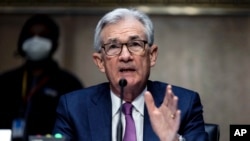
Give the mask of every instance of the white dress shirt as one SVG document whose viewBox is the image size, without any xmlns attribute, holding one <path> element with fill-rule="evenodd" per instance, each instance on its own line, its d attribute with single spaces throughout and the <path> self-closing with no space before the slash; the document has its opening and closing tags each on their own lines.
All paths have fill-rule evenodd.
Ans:
<svg viewBox="0 0 250 141">
<path fill-rule="evenodd" d="M 142 141 L 143 139 L 143 131 L 144 107 L 144 93 L 145 93 L 147 89 L 145 88 L 141 94 L 132 102 L 133 107 L 132 114 L 135 123 L 136 131 L 137 141 Z M 117 133 L 117 127 L 119 115 L 120 102 L 120 98 L 111 91 L 112 109 L 112 141 L 117 141 L 116 137 Z M 122 118 L 123 131 L 123 135 L 124 135 L 125 127 L 125 117 L 123 113 L 122 114 L 121 118 Z M 122 102 L 125 103 L 125 101 Z"/>
</svg>

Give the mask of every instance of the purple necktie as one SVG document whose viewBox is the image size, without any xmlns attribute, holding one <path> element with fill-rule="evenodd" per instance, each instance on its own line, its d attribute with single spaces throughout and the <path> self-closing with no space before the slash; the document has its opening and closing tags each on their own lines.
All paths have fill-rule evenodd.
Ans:
<svg viewBox="0 0 250 141">
<path fill-rule="evenodd" d="M 136 132 L 135 125 L 132 115 L 132 111 L 133 105 L 130 103 L 124 103 L 123 106 L 122 110 L 125 115 L 126 122 L 125 131 L 124 137 L 123 141 L 136 141 Z"/>
</svg>

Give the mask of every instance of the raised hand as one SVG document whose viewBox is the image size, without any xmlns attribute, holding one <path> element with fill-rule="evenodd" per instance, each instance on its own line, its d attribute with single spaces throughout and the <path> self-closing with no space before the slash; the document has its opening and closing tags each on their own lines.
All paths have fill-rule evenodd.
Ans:
<svg viewBox="0 0 250 141">
<path fill-rule="evenodd" d="M 172 86 L 170 85 L 169 84 L 166 88 L 166 92 L 163 103 L 162 103 L 160 107 L 156 107 L 152 96 L 150 92 L 148 90 L 145 94 L 145 100 L 149 115 L 152 127 L 154 131 L 158 136 L 161 141 L 176 141 L 178 140 L 177 133 L 180 123 L 180 111 L 177 106 L 178 101 L 178 97 L 174 95 L 174 93 L 172 91 Z"/>
</svg>

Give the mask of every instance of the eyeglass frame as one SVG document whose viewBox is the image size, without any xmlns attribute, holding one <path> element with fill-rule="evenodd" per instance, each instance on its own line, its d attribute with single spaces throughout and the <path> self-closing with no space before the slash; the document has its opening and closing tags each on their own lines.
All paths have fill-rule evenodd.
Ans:
<svg viewBox="0 0 250 141">
<path fill-rule="evenodd" d="M 118 43 L 120 42 L 116 43 L 116 44 L 120 45 L 119 50 L 120 48 L 120 52 L 116 54 L 112 55 L 109 55 L 106 51 L 105 45 L 111 44 L 113 43 L 107 43 L 102 45 L 101 47 L 104 51 L 107 56 L 119 56 L 122 52 L 124 44 L 130 53 L 131 54 L 136 54 L 136 53 L 130 50 L 128 46 L 128 43 L 132 41 L 142 41 L 143 45 L 142 49 L 143 47 L 143 49 L 140 53 L 144 52 L 146 47 L 146 44 L 148 44 L 148 41 L 144 40 L 140 40 L 136 39 L 138 40 L 131 40 L 125 43 Z"/>
</svg>

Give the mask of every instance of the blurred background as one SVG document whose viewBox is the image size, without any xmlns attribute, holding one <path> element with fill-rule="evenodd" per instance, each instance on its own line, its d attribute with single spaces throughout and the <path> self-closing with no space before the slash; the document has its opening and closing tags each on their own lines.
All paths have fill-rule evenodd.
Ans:
<svg viewBox="0 0 250 141">
<path fill-rule="evenodd" d="M 221 133 L 220 141 L 229 141 L 229 128 L 230 124 L 250 124 L 250 39 L 250 0 L 0 0 L 0 73 L 19 66 L 23 60 L 14 55 L 17 48 L 17 40 L 21 29 L 25 21 L 32 15 L 36 13 L 46 13 L 56 20 L 61 29 L 59 48 L 54 58 L 59 61 L 60 66 L 75 74 L 83 82 L 85 86 L 90 86 L 107 80 L 105 75 L 98 71 L 92 60 L 94 30 L 98 20 L 107 12 L 117 7 L 134 7 L 148 13 L 154 23 L 155 29 L 155 42 L 159 47 L 159 55 L 157 64 L 152 70 L 150 79 L 162 81 L 181 86 L 199 92 L 204 108 L 204 114 L 205 122 L 219 124 Z"/>
</svg>

